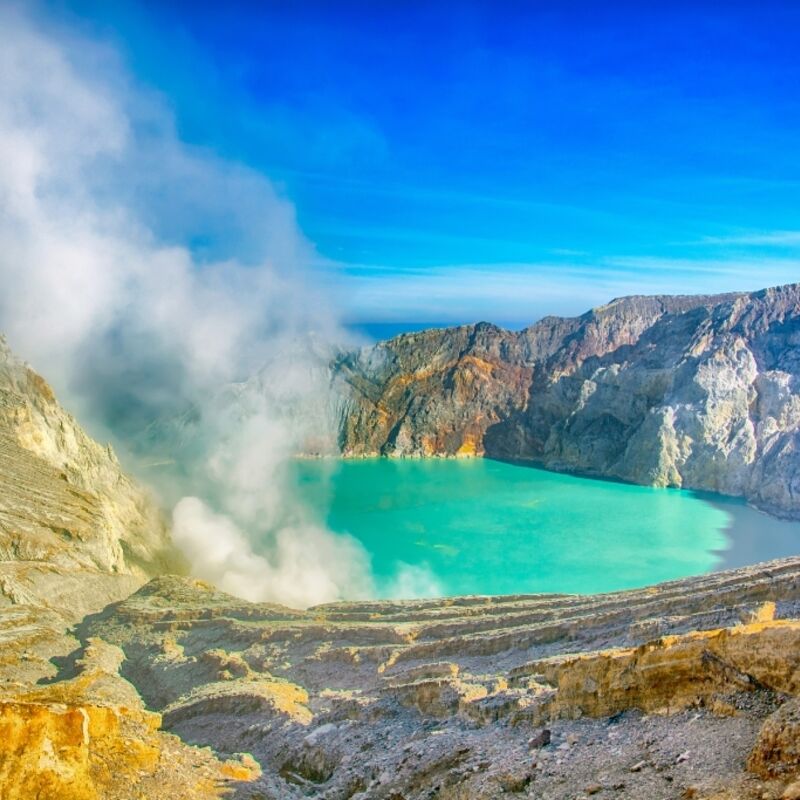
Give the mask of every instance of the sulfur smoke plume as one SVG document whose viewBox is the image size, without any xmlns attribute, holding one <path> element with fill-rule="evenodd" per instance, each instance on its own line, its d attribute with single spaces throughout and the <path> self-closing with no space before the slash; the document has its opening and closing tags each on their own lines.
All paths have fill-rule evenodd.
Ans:
<svg viewBox="0 0 800 800">
<path fill-rule="evenodd" d="M 132 83 L 113 49 L 63 29 L 44 28 L 17 9 L 0 9 L 0 298 L 0 325 L 12 346 L 49 379 L 93 434 L 113 439 L 126 463 L 150 481 L 173 511 L 174 537 L 186 554 L 195 573 L 242 597 L 303 605 L 374 593 L 367 555 L 354 539 L 329 533 L 295 498 L 288 458 L 299 449 L 329 448 L 336 401 L 325 368 L 330 344 L 343 335 L 318 286 L 322 283 L 321 260 L 299 231 L 292 208 L 264 177 L 180 141 L 165 101 Z M 199 244 L 210 230 L 215 240 L 205 248 Z"/>
</svg>

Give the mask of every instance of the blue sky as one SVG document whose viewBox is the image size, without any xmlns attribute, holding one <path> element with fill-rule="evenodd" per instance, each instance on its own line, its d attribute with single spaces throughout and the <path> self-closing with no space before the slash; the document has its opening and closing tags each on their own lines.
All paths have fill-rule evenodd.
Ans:
<svg viewBox="0 0 800 800">
<path fill-rule="evenodd" d="M 43 7 L 57 22 L 74 26 L 117 47 L 137 81 L 161 93 L 173 110 L 180 138 L 265 173 L 294 205 L 300 226 L 326 263 L 333 264 L 346 317 L 359 322 L 496 321 L 520 326 L 548 313 L 575 313 L 624 293 L 726 291 L 800 280 L 800 120 L 800 3 L 725 3 L 531 2 L 527 3 L 163 2 L 64 2 Z M 215 254 L 236 246 L 217 230 L 192 243 Z"/>
</svg>

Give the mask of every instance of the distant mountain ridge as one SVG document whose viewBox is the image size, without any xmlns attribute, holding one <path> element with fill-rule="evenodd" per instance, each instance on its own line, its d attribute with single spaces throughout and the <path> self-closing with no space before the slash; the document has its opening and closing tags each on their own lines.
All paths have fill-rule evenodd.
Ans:
<svg viewBox="0 0 800 800">
<path fill-rule="evenodd" d="M 547 317 L 517 333 L 486 323 L 405 334 L 371 347 L 339 356 L 332 365 L 334 377 L 346 396 L 339 422 L 341 452 L 346 456 L 482 456 L 529 461 L 549 468 L 660 486 L 679 486 L 741 496 L 760 508 L 780 516 L 800 517 L 800 283 L 751 292 L 701 296 L 635 296 L 618 299 L 575 318 Z"/>
</svg>

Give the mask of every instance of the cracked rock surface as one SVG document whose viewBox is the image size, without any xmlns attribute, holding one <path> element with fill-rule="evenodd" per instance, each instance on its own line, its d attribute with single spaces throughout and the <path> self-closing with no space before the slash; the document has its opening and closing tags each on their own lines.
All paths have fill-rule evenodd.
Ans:
<svg viewBox="0 0 800 800">
<path fill-rule="evenodd" d="M 256 798 L 491 798 L 502 796 L 557 798 L 600 796 L 627 798 L 729 797 L 744 798 L 778 797 L 799 771 L 793 698 L 800 694 L 800 558 L 673 582 L 645 589 L 590 597 L 553 595 L 452 598 L 428 601 L 336 603 L 300 612 L 274 605 L 246 603 L 197 580 L 169 576 L 155 579 L 127 599 L 85 619 L 75 630 L 81 642 L 101 640 L 121 649 L 120 675 L 138 688 L 148 708 L 163 714 L 163 726 L 186 743 L 210 747 L 223 759 L 249 752 L 261 766 L 261 776 L 236 788 L 237 796 Z"/>
</svg>

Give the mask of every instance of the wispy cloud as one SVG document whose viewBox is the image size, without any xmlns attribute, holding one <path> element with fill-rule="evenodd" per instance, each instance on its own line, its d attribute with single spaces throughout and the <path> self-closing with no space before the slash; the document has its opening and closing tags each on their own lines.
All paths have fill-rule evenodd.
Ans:
<svg viewBox="0 0 800 800">
<path fill-rule="evenodd" d="M 729 291 L 741 289 L 743 281 L 754 289 L 800 280 L 800 257 L 761 257 L 757 256 L 726 258 L 706 258 L 638 256 L 619 256 L 602 258 L 602 265 L 612 272 L 616 271 L 647 283 L 654 280 L 670 286 L 669 293 L 704 291 L 710 286 L 721 285 L 716 291 Z"/>
<path fill-rule="evenodd" d="M 791 247 L 800 246 L 800 230 L 774 230 L 772 231 L 757 231 L 745 232 L 721 236 L 709 236 L 700 240 L 700 244 L 719 245 L 737 245 L 767 247 Z"/>
<path fill-rule="evenodd" d="M 449 322 L 513 320 L 527 324 L 549 314 L 575 315 L 617 297 L 635 294 L 716 293 L 753 290 L 800 280 L 800 259 L 783 258 L 759 259 L 675 259 L 638 256 L 605 257 L 596 262 L 553 262 L 453 265 L 386 273 L 365 264 L 349 273 L 347 306 L 353 318 L 376 318 L 376 310 L 383 309 L 377 318 L 405 321 L 419 320 Z"/>
</svg>

